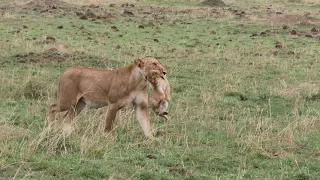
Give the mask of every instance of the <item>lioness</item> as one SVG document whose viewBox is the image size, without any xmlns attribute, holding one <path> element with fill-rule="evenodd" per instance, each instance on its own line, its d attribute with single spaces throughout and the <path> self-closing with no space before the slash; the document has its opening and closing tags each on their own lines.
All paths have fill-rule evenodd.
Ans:
<svg viewBox="0 0 320 180">
<path fill-rule="evenodd" d="M 76 67 L 72 67 L 65 70 L 60 77 L 59 90 L 59 97 L 58 104 L 51 104 L 48 119 L 48 124 L 52 123 L 55 119 L 55 116 L 57 112 L 67 111 L 68 121 L 71 122 L 75 115 L 81 112 L 84 107 L 95 108 L 99 108 L 108 105 L 108 109 L 104 131 L 109 133 L 112 129 L 112 125 L 118 111 L 131 103 L 133 103 L 136 112 L 136 116 L 143 130 L 145 137 L 152 138 L 150 121 L 148 109 L 148 82 L 147 77 L 151 72 L 158 71 L 163 76 L 167 73 L 159 61 L 149 57 L 144 58 L 137 58 L 131 66 L 124 67 L 114 70 L 104 70 L 92 68 Z"/>
<path fill-rule="evenodd" d="M 168 115 L 168 103 L 170 100 L 170 88 L 169 83 L 166 77 L 161 75 L 159 71 L 152 71 L 147 77 L 148 81 L 152 84 L 153 88 L 151 95 L 149 98 L 149 107 L 158 115 L 162 117 L 166 120 L 168 120 L 167 113 Z"/>
</svg>

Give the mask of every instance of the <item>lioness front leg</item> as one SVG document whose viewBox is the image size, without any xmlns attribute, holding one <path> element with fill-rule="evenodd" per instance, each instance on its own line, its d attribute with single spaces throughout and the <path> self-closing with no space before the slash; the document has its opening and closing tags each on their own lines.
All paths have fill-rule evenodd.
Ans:
<svg viewBox="0 0 320 180">
<path fill-rule="evenodd" d="M 138 119 L 139 123 L 143 130 L 144 134 L 147 138 L 153 138 L 153 136 L 151 132 L 151 127 L 149 115 L 148 104 L 148 92 L 146 88 L 144 91 L 137 95 L 137 96 L 134 101 L 134 103 L 136 114 L 136 118 Z"/>
<path fill-rule="evenodd" d="M 143 130 L 144 134 L 147 138 L 153 138 L 153 136 L 151 132 L 151 126 L 150 121 L 148 108 L 148 104 L 145 102 L 143 103 L 137 104 L 135 105 L 136 117 L 138 119 L 139 123 Z"/>
<path fill-rule="evenodd" d="M 108 106 L 108 110 L 106 119 L 104 132 L 107 133 L 111 132 L 114 120 L 115 120 L 117 113 L 119 109 L 117 105 L 113 104 L 111 104 Z"/>
</svg>

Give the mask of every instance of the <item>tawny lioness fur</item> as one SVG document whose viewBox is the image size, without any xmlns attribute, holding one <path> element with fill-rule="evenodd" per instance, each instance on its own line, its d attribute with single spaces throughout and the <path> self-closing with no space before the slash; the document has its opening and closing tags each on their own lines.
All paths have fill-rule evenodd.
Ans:
<svg viewBox="0 0 320 180">
<path fill-rule="evenodd" d="M 95 108 L 99 108 L 108 105 L 108 109 L 104 132 L 110 132 L 118 110 L 132 103 L 134 106 L 136 113 L 136 117 L 138 120 L 146 137 L 152 138 L 151 128 L 148 107 L 148 83 L 147 76 L 153 71 L 157 71 L 164 76 L 166 72 L 164 68 L 158 60 L 149 57 L 136 59 L 132 65 L 114 70 L 104 70 L 92 68 L 76 67 L 72 67 L 65 70 L 60 77 L 58 99 L 58 104 L 51 104 L 48 119 L 48 124 L 51 124 L 55 119 L 56 112 L 68 111 L 67 116 L 68 116 L 67 121 L 71 122 L 75 115 L 81 112 L 84 107 Z"/>
<path fill-rule="evenodd" d="M 169 83 L 166 77 L 162 75 L 159 71 L 152 71 L 147 77 L 148 81 L 152 84 L 153 88 L 151 95 L 149 98 L 149 107 L 158 115 L 162 117 L 166 120 L 168 120 L 168 103 L 170 100 L 170 92 L 171 94 Z"/>
</svg>

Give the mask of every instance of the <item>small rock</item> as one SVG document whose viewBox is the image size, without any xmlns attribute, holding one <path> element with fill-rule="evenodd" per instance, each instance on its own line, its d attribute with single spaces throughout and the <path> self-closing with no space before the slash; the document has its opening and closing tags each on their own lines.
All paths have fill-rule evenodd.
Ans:
<svg viewBox="0 0 320 180">
<path fill-rule="evenodd" d="M 134 16 L 133 12 L 126 10 L 124 10 L 123 15 L 130 16 L 132 16 L 130 17 Z"/>
<path fill-rule="evenodd" d="M 291 51 L 288 52 L 289 56 L 291 54 L 295 54 L 295 52 L 291 50 Z"/>
<path fill-rule="evenodd" d="M 63 29 L 63 26 L 59 26 L 56 28 L 60 29 Z"/>
<path fill-rule="evenodd" d="M 315 27 L 311 29 L 312 34 L 313 33 L 317 33 L 318 31 Z"/>
<path fill-rule="evenodd" d="M 21 26 L 25 29 L 29 28 L 25 25 Z"/>
<path fill-rule="evenodd" d="M 86 17 L 88 16 L 83 15 L 80 17 L 80 19 L 85 20 L 89 19 Z"/>
<path fill-rule="evenodd" d="M 283 25 L 283 29 L 288 29 L 289 27 L 285 25 L 284 27 Z"/>
<path fill-rule="evenodd" d="M 50 41 L 55 42 L 57 40 L 55 38 L 51 36 L 47 36 L 46 39 L 46 41 Z"/>
<path fill-rule="evenodd" d="M 217 31 L 214 30 L 210 31 L 210 34 L 216 34 L 216 32 Z"/>
<path fill-rule="evenodd" d="M 313 38 L 313 36 L 308 34 L 306 34 L 305 37 L 312 38 Z"/>
<path fill-rule="evenodd" d="M 83 13 L 81 12 L 76 12 L 76 15 L 79 16 L 83 16 Z"/>
<path fill-rule="evenodd" d="M 89 18 L 97 18 L 96 14 L 92 13 L 94 12 L 88 11 L 85 15 Z"/>
<path fill-rule="evenodd" d="M 147 157 L 149 159 L 157 159 L 156 156 L 152 155 L 153 154 L 148 154 Z"/>
<path fill-rule="evenodd" d="M 139 25 L 138 28 L 144 29 L 144 26 L 143 25 Z"/>
<path fill-rule="evenodd" d="M 159 42 L 159 40 L 158 39 L 154 39 L 154 42 Z"/>
<path fill-rule="evenodd" d="M 274 51 L 273 54 L 275 56 L 279 55 L 278 54 L 278 51 Z"/>
<path fill-rule="evenodd" d="M 43 9 L 45 10 L 41 10 L 40 13 L 48 12 L 50 10 L 47 9 Z"/>
<path fill-rule="evenodd" d="M 110 4 L 109 7 L 116 7 L 116 4 Z"/>
<path fill-rule="evenodd" d="M 297 33 L 297 31 L 296 30 L 292 30 L 291 33 L 291 35 L 296 35 Z"/>
<path fill-rule="evenodd" d="M 261 32 L 260 35 L 262 36 L 266 36 L 268 34 L 265 32 Z"/>
<path fill-rule="evenodd" d="M 127 3 L 123 4 L 122 3 L 121 7 L 128 7 L 130 5 Z"/>
<path fill-rule="evenodd" d="M 281 43 L 277 41 L 275 47 L 278 48 L 282 48 L 282 44 Z"/>
</svg>

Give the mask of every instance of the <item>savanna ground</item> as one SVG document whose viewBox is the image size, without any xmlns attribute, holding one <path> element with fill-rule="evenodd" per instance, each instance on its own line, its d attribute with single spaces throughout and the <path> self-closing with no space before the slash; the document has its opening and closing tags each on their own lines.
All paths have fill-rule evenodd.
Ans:
<svg viewBox="0 0 320 180">
<path fill-rule="evenodd" d="M 60 1 L 3 1 L 0 6 L 0 146 L 0 179 L 207 179 L 318 179 L 320 175 L 320 61 L 320 3 L 316 0 L 255 0 L 224 0 L 226 6 L 213 7 L 200 5 L 200 1 L 159 1 L 155 0 L 137 1 L 78 1 L 74 0 Z M 170 120 L 166 123 L 150 112 L 155 140 L 145 140 L 131 106 L 119 112 L 114 133 L 106 137 L 103 133 L 106 108 L 83 111 L 74 122 L 75 131 L 69 136 L 64 135 L 59 124 L 50 132 L 44 128 L 45 120 L 49 105 L 54 102 L 59 76 L 64 69 L 70 66 L 85 66 L 112 69 L 131 64 L 136 57 L 153 56 L 165 65 L 172 90 L 172 100 L 170 104 Z"/>
</svg>

